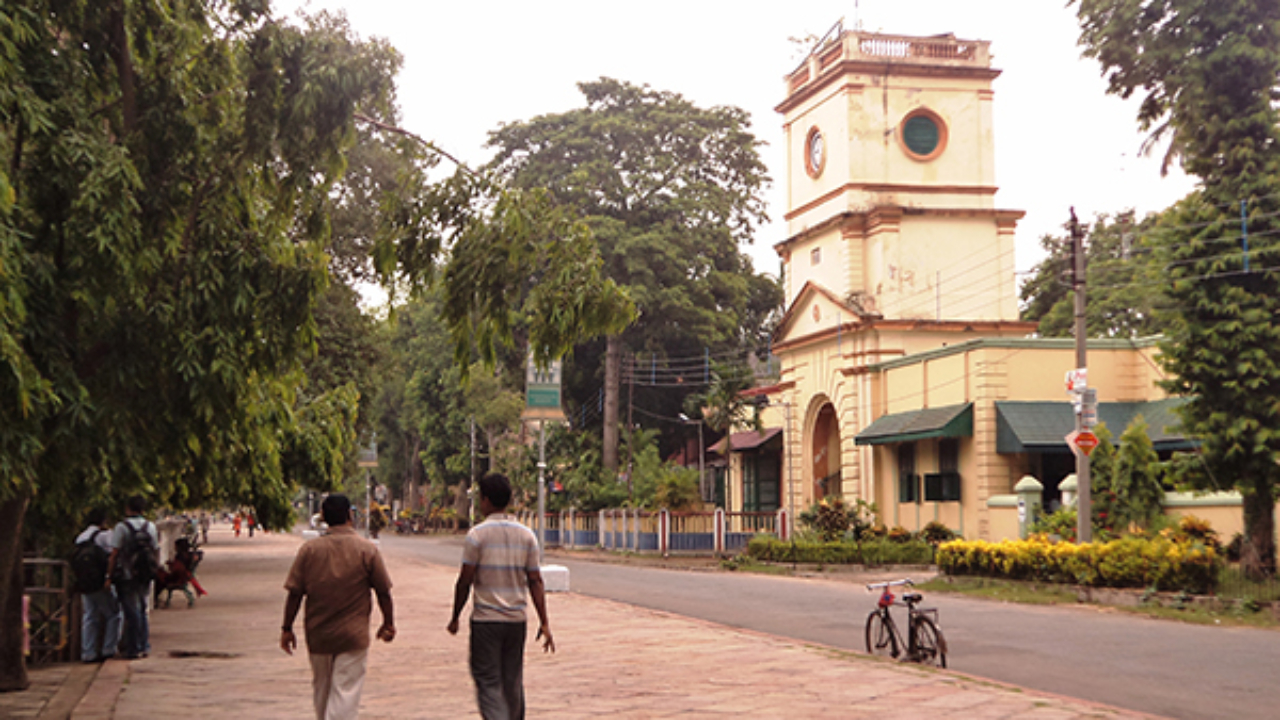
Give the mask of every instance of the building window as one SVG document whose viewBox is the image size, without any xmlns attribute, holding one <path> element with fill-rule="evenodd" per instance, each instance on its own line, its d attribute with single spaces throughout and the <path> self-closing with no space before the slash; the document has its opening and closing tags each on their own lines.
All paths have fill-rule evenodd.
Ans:
<svg viewBox="0 0 1280 720">
<path fill-rule="evenodd" d="M 811 266 L 818 266 L 821 262 L 821 247 L 816 247 L 812 249 L 810 254 Z"/>
<path fill-rule="evenodd" d="M 905 152 L 914 159 L 921 161 L 930 161 L 939 156 L 945 149 L 948 137 L 947 126 L 940 116 L 928 109 L 919 108 L 907 114 L 899 126 L 898 139 Z"/>
<path fill-rule="evenodd" d="M 939 472 L 925 475 L 924 480 L 924 500 L 932 502 L 959 502 L 961 495 L 961 490 L 959 468 L 959 441 L 953 438 L 948 438 L 940 441 L 938 446 L 939 458 Z"/>
<path fill-rule="evenodd" d="M 920 502 L 920 479 L 915 470 L 915 446 L 911 443 L 906 443 L 898 446 L 898 498 L 900 504 L 916 503 Z"/>
</svg>

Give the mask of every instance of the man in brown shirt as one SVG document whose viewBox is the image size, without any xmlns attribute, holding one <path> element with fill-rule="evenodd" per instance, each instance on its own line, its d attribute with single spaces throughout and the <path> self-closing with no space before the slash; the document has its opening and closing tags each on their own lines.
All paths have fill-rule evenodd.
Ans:
<svg viewBox="0 0 1280 720">
<path fill-rule="evenodd" d="M 292 626 L 305 595 L 307 600 L 305 626 L 307 647 L 313 672 L 314 703 L 317 720 L 343 720 L 356 717 L 366 669 L 372 604 L 370 590 L 376 595 L 383 622 L 377 633 L 378 639 L 391 643 L 395 636 L 390 578 L 376 546 L 358 535 L 350 523 L 353 513 L 349 499 L 343 495 L 333 493 L 323 501 L 322 512 L 329 529 L 326 535 L 309 541 L 300 548 L 284 586 L 289 594 L 286 601 L 280 646 L 290 655 L 298 644 Z"/>
</svg>

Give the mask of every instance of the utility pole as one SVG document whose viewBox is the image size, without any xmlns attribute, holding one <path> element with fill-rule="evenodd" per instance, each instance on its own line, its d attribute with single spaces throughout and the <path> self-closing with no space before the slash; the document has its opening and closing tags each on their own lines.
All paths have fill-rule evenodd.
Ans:
<svg viewBox="0 0 1280 720">
<path fill-rule="evenodd" d="M 1085 295 L 1086 275 L 1086 261 L 1084 243 L 1084 234 L 1073 208 L 1071 208 L 1070 228 L 1073 252 L 1073 284 L 1075 318 L 1076 366 L 1078 370 L 1086 370 L 1087 364 L 1086 299 Z M 1077 510 L 1077 537 L 1079 543 L 1089 543 L 1092 539 L 1090 463 L 1089 454 L 1073 447 L 1076 456 L 1078 489 Z M 1075 428 L 1077 434 L 1089 429 L 1084 423 L 1085 399 L 1082 395 L 1076 406 Z"/>
</svg>

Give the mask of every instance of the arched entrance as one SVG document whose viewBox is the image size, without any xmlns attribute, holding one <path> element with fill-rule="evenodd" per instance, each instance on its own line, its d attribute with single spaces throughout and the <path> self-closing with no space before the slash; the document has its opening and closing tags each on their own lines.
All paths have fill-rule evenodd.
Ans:
<svg viewBox="0 0 1280 720">
<path fill-rule="evenodd" d="M 828 496 L 839 497 L 842 493 L 839 425 L 834 407 L 830 403 L 826 403 L 819 409 L 810 438 L 811 445 L 809 456 L 811 460 L 810 475 L 813 479 L 814 487 L 814 503 Z"/>
</svg>

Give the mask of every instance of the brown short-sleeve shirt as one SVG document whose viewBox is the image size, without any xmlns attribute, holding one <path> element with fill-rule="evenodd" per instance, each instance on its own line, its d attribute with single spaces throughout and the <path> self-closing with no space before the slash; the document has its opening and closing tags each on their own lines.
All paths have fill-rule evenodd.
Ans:
<svg viewBox="0 0 1280 720">
<path fill-rule="evenodd" d="M 372 608 L 371 590 L 390 592 L 391 580 L 376 546 L 358 535 L 349 524 L 330 528 L 326 535 L 309 541 L 300 548 L 285 584 L 285 590 L 305 595 L 305 633 L 308 650 L 311 654 L 336 654 L 366 649 L 370 646 L 369 620 Z"/>
</svg>

